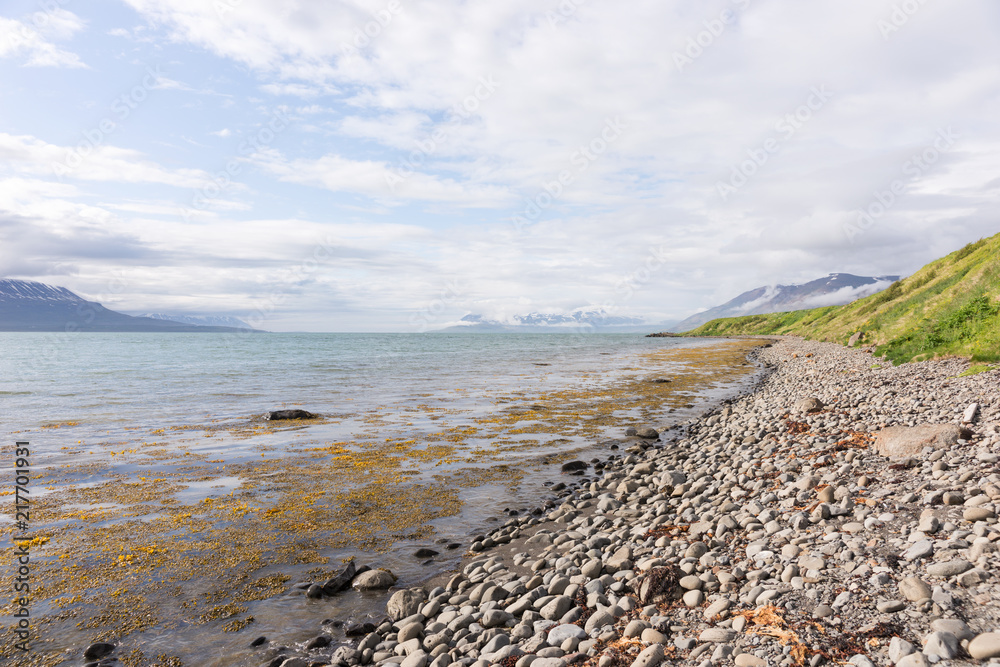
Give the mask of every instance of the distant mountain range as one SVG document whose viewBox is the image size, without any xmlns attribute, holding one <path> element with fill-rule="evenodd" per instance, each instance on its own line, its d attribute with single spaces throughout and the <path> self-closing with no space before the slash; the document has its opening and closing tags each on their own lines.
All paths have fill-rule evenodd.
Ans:
<svg viewBox="0 0 1000 667">
<path fill-rule="evenodd" d="M 613 315 L 601 308 L 580 308 L 565 314 L 532 312 L 527 314 L 517 314 L 504 319 L 491 319 L 479 314 L 467 314 L 457 323 L 440 330 L 446 332 L 505 332 L 550 333 L 586 331 L 615 332 L 641 332 L 662 330 L 671 323 L 649 324 L 640 318 Z"/>
<path fill-rule="evenodd" d="M 98 303 L 85 300 L 68 289 L 37 282 L 12 279 L 0 279 L 0 331 L 20 331 L 53 332 L 74 331 L 97 332 L 229 332 L 246 331 L 247 327 L 225 326 L 206 326 L 151 317 L 136 317 L 108 309 Z"/>
<path fill-rule="evenodd" d="M 886 289 L 894 282 L 899 280 L 899 276 L 862 277 L 844 273 L 831 273 L 827 277 L 796 285 L 783 285 L 759 287 L 743 293 L 728 302 L 691 316 L 667 330 L 675 332 L 685 332 L 696 328 L 709 321 L 720 318 L 810 309 L 824 306 L 843 305 Z"/>
<path fill-rule="evenodd" d="M 252 329 L 252 327 L 244 321 L 234 317 L 214 315 L 210 316 L 156 313 L 146 313 L 137 317 L 141 317 L 155 319 L 199 326 L 210 326 L 225 327 L 243 329 Z"/>
</svg>

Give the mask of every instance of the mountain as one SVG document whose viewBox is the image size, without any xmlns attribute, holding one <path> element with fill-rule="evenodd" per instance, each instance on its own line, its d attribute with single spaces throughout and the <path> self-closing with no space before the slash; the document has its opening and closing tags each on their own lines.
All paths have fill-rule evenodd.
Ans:
<svg viewBox="0 0 1000 667">
<path fill-rule="evenodd" d="M 526 314 L 517 314 L 501 320 L 488 318 L 479 314 L 467 314 L 459 322 L 438 331 L 449 332 L 484 332 L 567 333 L 584 330 L 606 332 L 625 332 L 654 331 L 665 326 L 648 324 L 640 318 L 613 315 L 601 308 L 590 307 L 577 309 L 566 314 L 533 312 Z"/>
<path fill-rule="evenodd" d="M 218 326 L 200 326 L 144 317 L 135 317 L 107 309 L 98 303 L 85 300 L 68 289 L 36 282 L 12 279 L 0 279 L 0 331 L 69 332 L 73 331 L 104 332 L 229 332 L 247 331 L 239 328 Z"/>
<path fill-rule="evenodd" d="M 906 279 L 895 282 L 886 290 L 846 305 L 800 311 L 714 320 L 692 331 L 690 335 L 790 334 L 823 341 L 832 341 L 848 344 L 853 337 L 856 343 L 875 346 L 874 353 L 897 363 L 950 355 L 967 357 L 974 361 L 1000 361 L 1000 234 L 972 243 L 927 265 Z"/>
<path fill-rule="evenodd" d="M 243 321 L 235 317 L 214 315 L 209 316 L 197 315 L 188 315 L 180 314 L 176 315 L 161 313 L 146 313 L 138 317 L 175 322 L 199 326 L 218 326 L 242 329 L 253 329 L 250 325 Z"/>
<path fill-rule="evenodd" d="M 711 320 L 720 318 L 800 310 L 822 306 L 843 305 L 862 297 L 871 295 L 889 287 L 899 276 L 864 277 L 843 273 L 831 273 L 827 277 L 796 285 L 782 285 L 761 287 L 748 291 L 725 303 L 689 317 L 669 330 L 677 332 L 689 331 Z"/>
</svg>

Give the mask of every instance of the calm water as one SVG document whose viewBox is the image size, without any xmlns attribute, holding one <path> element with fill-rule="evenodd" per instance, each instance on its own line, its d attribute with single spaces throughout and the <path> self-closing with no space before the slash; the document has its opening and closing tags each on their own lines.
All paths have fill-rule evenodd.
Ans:
<svg viewBox="0 0 1000 667">
<path fill-rule="evenodd" d="M 35 474 L 33 530 L 52 539 L 32 552 L 44 589 L 33 604 L 36 618 L 62 611 L 64 617 L 38 626 L 34 645 L 41 655 L 79 655 L 79 648 L 100 637 L 143 649 L 146 655 L 180 655 L 186 664 L 225 665 L 259 664 L 246 644 L 260 633 L 289 644 L 315 636 L 323 617 L 362 617 L 384 598 L 348 593 L 319 605 L 281 595 L 244 600 L 231 621 L 253 616 L 251 628 L 225 634 L 219 629 L 228 616 L 197 621 L 198 612 L 214 611 L 190 590 L 230 592 L 229 575 L 242 579 L 280 573 L 289 583 L 317 577 L 323 563 L 330 569 L 346 555 L 394 571 L 406 585 L 456 563 L 463 549 L 444 553 L 428 567 L 409 556 L 414 547 L 468 539 L 507 509 L 525 510 L 551 496 L 545 484 L 560 475 L 545 457 L 562 452 L 582 458 L 611 453 L 595 446 L 630 423 L 670 424 L 699 409 L 705 402 L 745 385 L 749 374 L 701 375 L 696 363 L 669 354 L 719 348 L 720 342 L 617 334 L 260 334 L 0 334 L 0 424 L 4 457 L 11 458 L 14 439 L 31 441 Z M 406 512 L 428 511 L 427 524 L 385 526 L 380 544 L 329 538 L 320 518 L 304 528 L 254 519 L 314 495 L 298 514 L 320 507 L 339 527 L 346 500 L 369 499 L 383 486 L 399 497 L 417 489 Z M 144 592 L 132 602 L 156 619 L 140 633 L 121 630 L 126 626 L 103 600 L 110 588 Z M 241 540 L 262 545 L 217 570 L 199 563 L 188 534 L 206 535 L 224 563 L 227 545 Z M 676 377 L 670 402 L 628 403 L 634 388 L 659 377 Z M 324 415 L 319 423 L 274 426 L 259 419 L 268 410 L 297 406 Z M 167 555 L 189 548 L 193 572 L 173 572 Z M 7 547 L 14 528 L 8 504 L 0 520 L 0 546 Z M 53 568 L 71 562 L 82 576 L 62 578 Z M 454 491 L 452 500 L 433 508 L 436 490 Z M 498 465 L 522 475 L 514 484 L 498 471 Z M 225 655 L 205 656 L 205 646 L 225 647 Z M 260 539 L 238 532 L 252 524 Z M 108 617 L 86 629 L 80 620 Z M 191 529 L 178 522 L 202 521 Z"/>
</svg>

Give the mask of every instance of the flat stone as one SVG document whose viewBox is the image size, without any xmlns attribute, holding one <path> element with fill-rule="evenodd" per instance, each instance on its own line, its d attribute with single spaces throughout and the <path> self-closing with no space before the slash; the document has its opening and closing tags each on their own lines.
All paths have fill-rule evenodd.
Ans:
<svg viewBox="0 0 1000 667">
<path fill-rule="evenodd" d="M 926 570 L 929 575 L 939 577 L 946 577 L 955 576 L 973 568 L 973 566 L 969 561 L 958 559 L 949 561 L 933 563 L 927 566 Z"/>
<path fill-rule="evenodd" d="M 903 657 L 896 663 L 896 667 L 928 667 L 928 663 L 926 658 L 922 652 L 914 652 Z"/>
<path fill-rule="evenodd" d="M 936 450 L 949 447 L 957 443 L 963 434 L 963 430 L 958 426 L 953 424 L 925 424 L 914 427 L 898 426 L 888 427 L 877 433 L 873 446 L 880 455 L 890 458 L 902 458 L 919 455 L 925 447 L 930 447 Z"/>
<path fill-rule="evenodd" d="M 912 561 L 929 556 L 934 552 L 934 544 L 932 540 L 920 540 L 912 545 L 912 546 L 903 553 L 903 558 L 908 561 Z"/>
<path fill-rule="evenodd" d="M 894 600 L 880 602 L 876 606 L 877 610 L 882 613 L 892 613 L 900 611 L 904 609 L 906 605 L 903 601 Z"/>
<path fill-rule="evenodd" d="M 991 632 L 978 635 L 969 642 L 968 651 L 973 658 L 982 660 L 1000 656 L 1000 633 L 996 632 Z"/>
<path fill-rule="evenodd" d="M 995 511 L 987 507 L 968 507 L 963 512 L 963 520 L 970 522 L 985 521 L 996 517 Z"/>
<path fill-rule="evenodd" d="M 588 633 L 582 628 L 578 626 L 569 624 L 564 624 L 553 627 L 548 631 L 547 640 L 550 645 L 555 646 L 561 645 L 566 639 L 573 638 L 581 640 L 588 638 Z"/>
<path fill-rule="evenodd" d="M 731 629 L 718 627 L 712 627 L 702 631 L 698 638 L 699 642 L 724 643 L 730 642 L 737 636 L 737 632 Z"/>
<path fill-rule="evenodd" d="M 743 653 L 736 656 L 734 663 L 737 667 L 764 667 L 767 665 L 767 661 L 750 653 Z"/>
</svg>

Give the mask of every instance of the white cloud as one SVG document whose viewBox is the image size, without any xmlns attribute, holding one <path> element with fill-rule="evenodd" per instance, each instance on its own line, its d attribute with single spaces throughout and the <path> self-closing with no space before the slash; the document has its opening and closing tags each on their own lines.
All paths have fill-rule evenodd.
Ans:
<svg viewBox="0 0 1000 667">
<path fill-rule="evenodd" d="M 182 169 L 168 170 L 150 161 L 139 151 L 96 144 L 92 141 L 84 141 L 76 146 L 57 146 L 31 136 L 22 136 L 0 133 L 0 164 L 6 163 L 16 174 L 50 175 L 88 181 L 107 181 L 123 183 L 155 183 L 184 188 L 200 188 L 212 178 L 208 173 L 198 169 Z"/>
<path fill-rule="evenodd" d="M 76 15 L 64 9 L 58 8 L 50 11 L 38 11 L 28 17 L 23 21 L 0 17 L 0 58 L 9 57 L 21 57 L 26 66 L 44 67 L 83 68 L 87 67 L 76 54 L 60 48 L 52 42 L 57 41 L 65 41 L 84 28 L 84 22 Z"/>
<path fill-rule="evenodd" d="M 210 132 L 210 134 L 216 136 L 224 138 L 230 137 L 232 133 L 229 128 L 224 128 L 217 131 Z"/>
</svg>

